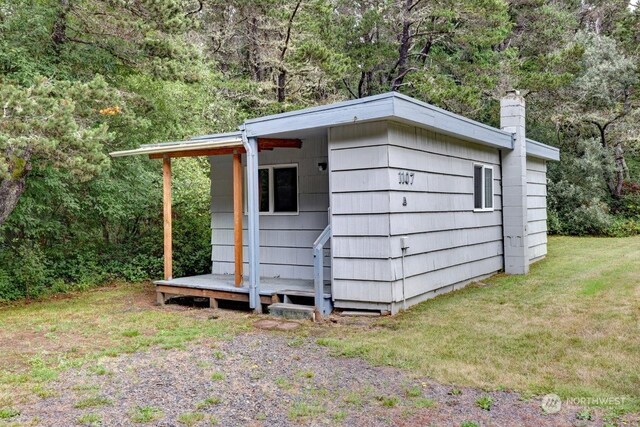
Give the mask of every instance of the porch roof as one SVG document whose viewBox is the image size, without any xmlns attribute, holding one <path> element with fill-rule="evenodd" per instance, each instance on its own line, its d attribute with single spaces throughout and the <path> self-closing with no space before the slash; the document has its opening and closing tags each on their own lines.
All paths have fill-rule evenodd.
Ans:
<svg viewBox="0 0 640 427">
<path fill-rule="evenodd" d="M 145 144 L 136 149 L 112 152 L 109 155 L 113 157 L 121 157 L 135 155 L 145 154 L 149 155 L 189 151 L 200 150 L 205 150 L 223 148 L 230 148 L 243 147 L 241 131 L 226 133 L 196 137 L 183 141 L 157 143 L 153 144 Z"/>
</svg>

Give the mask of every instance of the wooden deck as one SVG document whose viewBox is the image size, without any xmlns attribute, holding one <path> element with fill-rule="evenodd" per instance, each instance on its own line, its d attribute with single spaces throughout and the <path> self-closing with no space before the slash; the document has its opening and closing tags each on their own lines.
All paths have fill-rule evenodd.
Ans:
<svg viewBox="0 0 640 427">
<path fill-rule="evenodd" d="M 248 276 L 244 278 L 244 283 L 242 287 L 235 287 L 234 282 L 234 275 L 221 275 L 207 274 L 173 279 L 155 281 L 158 303 L 162 304 L 170 298 L 178 296 L 192 296 L 209 298 L 211 307 L 216 309 L 218 300 L 225 300 L 249 302 Z M 270 278 L 260 278 L 260 298 L 262 304 L 271 304 L 283 301 L 287 302 L 290 297 L 314 298 L 314 287 L 313 280 Z M 329 284 L 325 283 L 324 296 L 327 300 L 331 298 L 331 292 Z"/>
</svg>

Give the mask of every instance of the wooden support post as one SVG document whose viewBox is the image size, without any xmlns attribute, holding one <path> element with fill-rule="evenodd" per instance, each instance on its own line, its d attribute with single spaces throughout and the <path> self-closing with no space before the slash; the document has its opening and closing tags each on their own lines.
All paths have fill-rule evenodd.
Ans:
<svg viewBox="0 0 640 427">
<path fill-rule="evenodd" d="M 242 207 L 243 203 L 242 188 L 242 173 L 241 153 L 234 153 L 233 158 L 233 198 L 234 220 L 234 243 L 235 249 L 234 253 L 235 265 L 235 287 L 241 287 L 243 282 L 243 244 L 242 239 L 243 217 Z"/>
<path fill-rule="evenodd" d="M 163 205 L 164 239 L 164 279 L 168 280 L 172 279 L 172 205 L 171 182 L 171 158 L 167 156 L 163 158 Z"/>
</svg>

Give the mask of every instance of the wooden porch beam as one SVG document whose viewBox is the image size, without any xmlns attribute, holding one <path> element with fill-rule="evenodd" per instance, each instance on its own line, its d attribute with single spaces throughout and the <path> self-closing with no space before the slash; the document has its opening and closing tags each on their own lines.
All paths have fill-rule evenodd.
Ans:
<svg viewBox="0 0 640 427">
<path fill-rule="evenodd" d="M 269 138 L 258 138 L 258 146 L 259 150 L 263 150 L 275 148 L 298 148 L 298 149 L 302 147 L 302 141 L 299 139 L 270 138 Z"/>
<path fill-rule="evenodd" d="M 164 241 L 164 279 L 168 280 L 172 279 L 172 204 L 171 181 L 171 157 L 163 157 L 163 219 Z"/>
<path fill-rule="evenodd" d="M 150 154 L 149 157 L 151 159 L 157 159 L 167 157 L 173 158 L 188 157 L 213 156 L 218 155 L 226 155 L 233 154 L 236 152 L 244 153 L 245 151 L 243 147 L 225 147 L 221 148 L 206 149 L 192 150 L 186 150 L 163 153 Z"/>
<path fill-rule="evenodd" d="M 233 158 L 233 201 L 234 223 L 234 249 L 235 271 L 235 287 L 241 287 L 243 282 L 243 244 L 242 240 L 243 216 L 243 202 L 242 189 L 243 169 L 240 153 L 234 153 Z"/>
</svg>

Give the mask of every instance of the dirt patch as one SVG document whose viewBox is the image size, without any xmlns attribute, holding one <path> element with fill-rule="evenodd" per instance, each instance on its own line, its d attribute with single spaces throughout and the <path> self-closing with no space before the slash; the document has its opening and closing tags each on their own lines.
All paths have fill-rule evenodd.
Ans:
<svg viewBox="0 0 640 427">
<path fill-rule="evenodd" d="M 258 329 L 271 330 L 275 329 L 279 330 L 288 331 L 294 330 L 300 327 L 300 323 L 289 321 L 284 321 L 272 319 L 262 319 L 254 322 L 253 326 Z"/>
<path fill-rule="evenodd" d="M 76 424 L 79 419 L 99 419 L 102 426 L 129 426 L 140 411 L 155 409 L 156 419 L 147 425 L 174 426 L 185 413 L 196 413 L 203 418 L 198 425 L 207 425 L 213 421 L 223 426 L 284 426 L 307 425 L 393 426 L 437 425 L 442 426 L 460 426 L 463 421 L 472 421 L 482 426 L 572 426 L 576 425 L 599 426 L 603 424 L 600 414 L 593 412 L 593 421 L 577 421 L 578 407 L 563 407 L 559 414 L 545 415 L 541 409 L 539 399 L 527 400 L 513 392 L 488 392 L 467 388 L 458 389 L 431 381 L 411 377 L 408 372 L 386 367 L 375 367 L 360 359 L 331 357 L 327 348 L 316 345 L 313 340 L 287 334 L 257 331 L 236 336 L 229 341 L 192 345 L 186 349 L 158 349 L 98 360 L 82 367 L 65 372 L 54 382 L 47 384 L 58 394 L 19 408 L 22 413 L 12 421 L 28 422 L 37 417 L 44 426 L 67 426 Z M 490 411 L 480 409 L 475 401 L 484 396 L 490 397 L 492 402 Z M 264 326 L 268 319 L 259 320 Z"/>
</svg>

